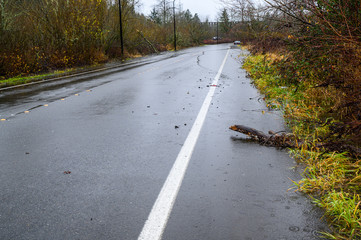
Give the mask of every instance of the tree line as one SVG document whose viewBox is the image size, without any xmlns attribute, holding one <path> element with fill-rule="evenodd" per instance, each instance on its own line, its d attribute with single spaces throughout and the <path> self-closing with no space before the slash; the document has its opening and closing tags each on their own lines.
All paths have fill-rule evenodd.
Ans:
<svg viewBox="0 0 361 240">
<path fill-rule="evenodd" d="M 0 78 L 4 78 L 48 71 L 54 69 L 101 63 L 114 58 L 119 58 L 121 53 L 120 40 L 119 7 L 118 1 L 108 0 L 0 0 Z M 139 0 L 122 0 L 121 2 L 125 57 L 131 57 L 173 49 L 173 6 L 169 0 L 159 0 L 148 17 L 136 10 L 141 3 Z M 175 9 L 177 28 L 176 34 L 178 47 L 185 47 L 199 45 L 204 39 L 211 38 L 214 31 L 206 23 L 202 23 L 197 14 L 193 14 L 188 10 L 184 11 L 176 5 Z"/>
</svg>

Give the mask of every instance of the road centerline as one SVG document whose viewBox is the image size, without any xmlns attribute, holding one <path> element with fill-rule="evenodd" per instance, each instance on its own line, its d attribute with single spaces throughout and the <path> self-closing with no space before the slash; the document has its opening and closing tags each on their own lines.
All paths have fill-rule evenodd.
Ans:
<svg viewBox="0 0 361 240">
<path fill-rule="evenodd" d="M 142 230 L 137 240 L 159 240 L 161 239 L 176 199 L 184 177 L 186 171 L 193 152 L 211 104 L 216 88 L 209 88 L 209 91 L 205 99 L 194 123 L 185 141 L 161 190 L 156 201 L 155 202 Z M 220 68 L 211 85 L 217 85 L 231 49 L 228 49 Z"/>
</svg>

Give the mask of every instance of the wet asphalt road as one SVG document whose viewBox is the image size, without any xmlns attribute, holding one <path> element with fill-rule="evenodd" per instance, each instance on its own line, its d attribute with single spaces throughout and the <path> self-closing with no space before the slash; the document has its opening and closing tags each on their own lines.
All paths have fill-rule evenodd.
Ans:
<svg viewBox="0 0 361 240">
<path fill-rule="evenodd" d="M 115 70 L 93 75 L 0 92 L 0 119 L 7 119 L 0 122 L 0 239 L 116 239 L 127 240 L 137 239 L 167 176 L 194 122 L 228 49 L 230 45 L 220 45 L 195 48 L 148 58 L 146 64 L 132 68 Z M 227 129 L 231 125 L 240 124 L 266 131 L 271 129 L 277 131 L 285 129 L 279 112 L 268 111 L 264 103 L 258 101 L 259 93 L 251 86 L 244 70 L 240 68 L 240 61 L 245 53 L 237 48 L 231 50 L 217 87 L 207 116 L 163 236 L 167 240 L 238 240 L 285 239 L 296 240 L 319 239 L 319 231 L 327 231 L 327 225 L 321 220 L 322 214 L 305 196 L 288 189 L 292 187 L 292 180 L 300 179 L 301 168 L 283 151 L 258 145 L 238 138 L 237 134 Z"/>
</svg>

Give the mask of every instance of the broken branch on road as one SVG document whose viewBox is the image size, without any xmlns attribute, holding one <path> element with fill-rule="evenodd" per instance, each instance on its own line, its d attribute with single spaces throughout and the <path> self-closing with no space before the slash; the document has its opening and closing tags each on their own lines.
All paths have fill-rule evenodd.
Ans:
<svg viewBox="0 0 361 240">
<path fill-rule="evenodd" d="M 232 130 L 249 136 L 251 140 L 255 141 L 263 145 L 274 147 L 285 148 L 299 148 L 303 146 L 306 142 L 304 140 L 298 139 L 293 133 L 277 132 L 269 131 L 269 135 L 263 132 L 256 129 L 241 125 L 234 125 L 229 128 Z M 357 157 L 361 157 L 361 149 L 351 145 L 345 144 L 338 142 L 330 142 L 326 143 L 320 143 L 313 146 L 316 148 L 321 149 L 326 152 L 348 152 L 350 156 Z"/>
<path fill-rule="evenodd" d="M 246 126 L 240 125 L 235 125 L 230 127 L 231 130 L 239 132 L 248 136 L 253 140 L 263 145 L 284 148 L 294 148 L 299 146 L 300 145 L 299 141 L 293 134 L 282 132 L 277 132 L 269 131 L 269 135 L 261 131 Z"/>
</svg>

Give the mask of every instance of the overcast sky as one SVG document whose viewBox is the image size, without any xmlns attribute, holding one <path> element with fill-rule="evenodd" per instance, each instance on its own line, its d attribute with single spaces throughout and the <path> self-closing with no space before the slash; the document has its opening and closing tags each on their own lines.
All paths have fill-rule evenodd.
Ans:
<svg viewBox="0 0 361 240">
<path fill-rule="evenodd" d="M 218 13 L 222 7 L 219 0 L 176 0 L 176 6 L 178 6 L 180 2 L 183 6 L 183 10 L 189 9 L 193 15 L 197 12 L 201 20 L 205 20 L 207 16 L 210 21 L 214 21 L 215 20 Z M 146 15 L 149 15 L 151 11 L 153 6 L 157 3 L 157 0 L 141 0 L 142 6 L 140 10 Z"/>
</svg>

